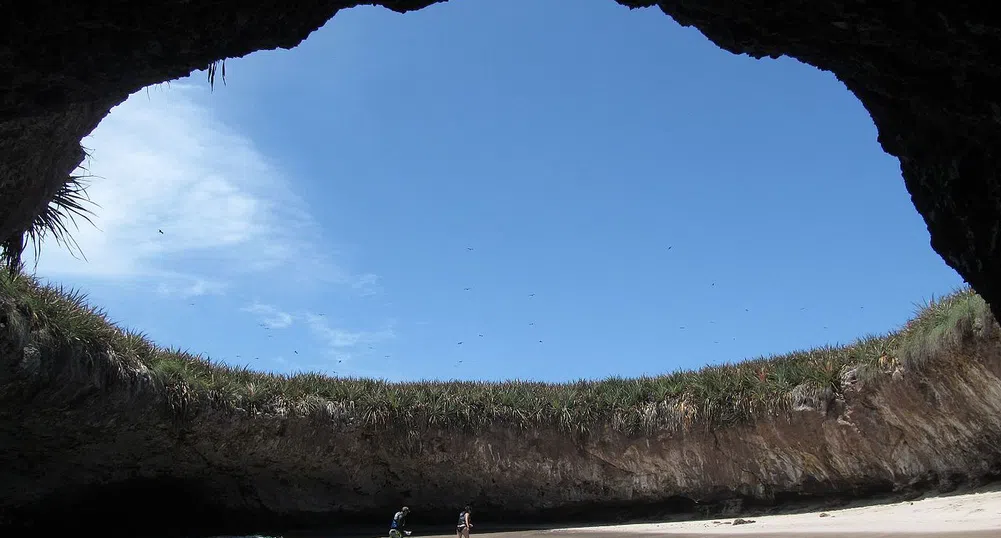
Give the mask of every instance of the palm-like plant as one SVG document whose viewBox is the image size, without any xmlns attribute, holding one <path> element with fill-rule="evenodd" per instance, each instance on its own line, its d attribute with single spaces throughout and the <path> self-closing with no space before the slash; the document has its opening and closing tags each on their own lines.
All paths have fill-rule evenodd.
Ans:
<svg viewBox="0 0 1001 538">
<path fill-rule="evenodd" d="M 217 72 L 220 73 L 224 85 L 225 85 L 226 73 L 225 60 L 221 60 L 210 63 L 206 68 L 208 81 L 211 89 L 214 89 L 214 84 Z"/>
<path fill-rule="evenodd" d="M 93 225 L 90 215 L 94 214 L 87 205 L 95 205 L 89 198 L 86 191 L 85 175 L 72 175 L 59 189 L 50 201 L 25 230 L 15 234 L 0 245 L 0 262 L 12 276 L 23 269 L 21 257 L 29 242 L 32 244 L 36 261 L 43 241 L 49 235 L 59 244 L 68 248 L 73 256 L 77 253 L 83 256 L 82 251 L 72 235 L 68 225 L 72 224 L 78 230 L 76 217 L 80 217 Z"/>
</svg>

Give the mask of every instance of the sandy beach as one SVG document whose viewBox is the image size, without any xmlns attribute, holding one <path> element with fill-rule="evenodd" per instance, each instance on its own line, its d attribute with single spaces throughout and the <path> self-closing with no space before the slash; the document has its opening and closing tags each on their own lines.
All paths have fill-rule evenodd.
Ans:
<svg viewBox="0 0 1001 538">
<path fill-rule="evenodd" d="M 549 533 L 560 537 L 579 536 L 610 536 L 654 534 L 661 535 L 717 536 L 747 535 L 768 536 L 912 536 L 1001 537 L 1001 490 L 978 493 L 933 497 L 912 501 L 797 514 L 775 515 L 744 518 L 754 523 L 732 525 L 734 519 L 721 519 L 653 524 L 638 524 L 554 530 Z"/>
<path fill-rule="evenodd" d="M 983 492 L 923 498 L 918 500 L 813 512 L 743 518 L 753 522 L 733 525 L 735 518 L 659 523 L 617 525 L 511 532 L 482 533 L 491 538 L 641 538 L 648 535 L 702 538 L 733 536 L 824 538 L 902 538 L 906 536 L 922 538 L 1001 538 L 1001 489 Z"/>
</svg>

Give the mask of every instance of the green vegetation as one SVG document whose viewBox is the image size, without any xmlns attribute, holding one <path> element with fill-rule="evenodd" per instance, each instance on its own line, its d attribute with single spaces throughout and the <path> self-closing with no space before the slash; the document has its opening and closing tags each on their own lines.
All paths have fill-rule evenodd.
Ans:
<svg viewBox="0 0 1001 538">
<path fill-rule="evenodd" d="M 971 338 L 998 333 L 986 302 L 967 288 L 923 305 L 914 319 L 898 331 L 879 336 L 868 336 L 848 345 L 813 349 L 732 364 L 707 366 L 697 371 L 679 371 L 662 376 L 555 384 L 519 381 L 492 383 L 462 382 L 428 382 L 388 383 L 380 380 L 330 377 L 314 373 L 278 375 L 223 365 L 182 351 L 157 347 L 141 334 L 116 327 L 80 293 L 44 285 L 25 275 L 0 278 L 0 326 L 9 342 L 30 342 L 41 349 L 40 357 L 72 357 L 66 369 L 104 386 L 123 385 L 154 396 L 183 418 L 207 406 L 242 410 L 250 414 L 295 415 L 328 422 L 332 427 L 348 423 L 370 429 L 393 427 L 416 432 L 433 427 L 478 431 L 491 424 L 523 428 L 550 427 L 568 433 L 587 434 L 607 428 L 630 435 L 649 431 L 723 427 L 787 409 L 809 398 L 829 398 L 843 393 L 852 373 L 865 383 L 879 382 L 899 366 L 916 369 L 933 357 L 945 357 Z"/>
<path fill-rule="evenodd" d="M 87 195 L 85 179 L 90 175 L 71 175 L 59 188 L 51 200 L 24 230 L 0 243 L 0 265 L 13 275 L 21 269 L 21 256 L 29 243 L 33 245 L 36 261 L 43 239 L 50 234 L 58 245 L 64 246 L 72 253 L 81 252 L 70 232 L 69 225 L 77 226 L 76 217 L 81 218 L 92 224 L 90 217 L 93 213 L 89 206 L 93 204 Z"/>
<path fill-rule="evenodd" d="M 218 60 L 209 64 L 206 69 L 208 82 L 209 82 L 210 88 L 214 89 L 214 84 L 217 72 L 221 72 L 222 81 L 225 85 L 226 75 L 225 60 Z"/>
</svg>

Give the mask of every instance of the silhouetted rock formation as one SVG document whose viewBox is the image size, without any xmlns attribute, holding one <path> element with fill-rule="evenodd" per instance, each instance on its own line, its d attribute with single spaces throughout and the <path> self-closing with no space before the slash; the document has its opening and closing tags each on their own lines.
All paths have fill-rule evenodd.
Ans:
<svg viewBox="0 0 1001 538">
<path fill-rule="evenodd" d="M 724 50 L 758 57 L 787 55 L 835 74 L 858 97 L 874 119 L 883 149 L 900 160 L 906 185 L 931 234 L 933 248 L 993 306 L 996 317 L 1001 307 L 1001 259 L 996 250 L 1001 239 L 1001 188 L 999 184 L 1001 128 L 1001 19 L 992 11 L 962 3 L 815 2 L 748 0 L 660 1 L 660 9 L 684 25 L 693 25 Z M 364 3 L 356 1 L 310 0 L 212 1 L 153 0 L 149 2 L 43 3 L 15 2 L 7 7 L 5 28 L 0 42 L 0 243 L 25 227 L 84 156 L 78 144 L 114 106 L 144 86 L 185 76 L 222 58 L 243 56 L 258 50 L 294 47 L 340 10 Z M 429 0 L 374 1 L 400 13 L 436 3 Z M 652 1 L 622 0 L 618 3 L 632 7 L 654 6 Z"/>
<path fill-rule="evenodd" d="M 495 513 L 530 514 L 624 503 L 709 501 L 901 486 L 926 479 L 979 478 L 995 473 L 1001 434 L 1001 384 L 997 348 L 976 350 L 976 358 L 901 378 L 873 392 L 847 397 L 842 411 L 798 412 L 749 427 L 672 439 L 629 439 L 614 435 L 582 444 L 550 431 L 515 432 L 501 428 L 465 435 L 445 431 L 426 437 L 413 457 L 386 449 L 385 440 L 348 429 L 315 430 L 295 418 L 242 416 L 234 412 L 207 412 L 177 424 L 156 399 L 133 399 L 132 392 L 53 377 L 22 381 L 30 392 L 1 391 L 0 430 L 4 517 L 46 519 L 57 506 L 107 527 L 131 518 L 156 527 L 172 514 L 180 525 L 206 510 L 233 523 L 278 516 L 300 521 L 332 507 L 341 514 L 385 518 L 385 509 L 403 499 L 430 499 L 423 511 L 452 510 L 471 495 Z M 836 74 L 872 114 L 883 150 L 899 158 L 906 185 L 931 234 L 933 248 L 991 304 L 996 318 L 1001 310 L 1001 187 L 997 179 L 1001 165 L 1001 20 L 994 12 L 960 3 L 757 0 L 678 0 L 659 3 L 662 10 L 684 25 L 694 25 L 724 50 L 758 57 L 788 55 Z M 243 56 L 257 50 L 293 47 L 340 10 L 361 2 L 321 0 L 211 1 L 151 0 L 144 2 L 15 2 L 7 4 L 0 38 L 0 242 L 22 231 L 84 158 L 80 142 L 113 107 L 144 86 L 184 76 L 222 58 Z M 37 341 L 0 342 L 5 377 L 20 379 Z M 431 4 L 429 0 L 375 1 L 401 13 Z M 77 359 L 69 348 L 51 359 L 67 368 Z M 651 6 L 653 1 L 622 1 L 623 6 Z"/>
</svg>

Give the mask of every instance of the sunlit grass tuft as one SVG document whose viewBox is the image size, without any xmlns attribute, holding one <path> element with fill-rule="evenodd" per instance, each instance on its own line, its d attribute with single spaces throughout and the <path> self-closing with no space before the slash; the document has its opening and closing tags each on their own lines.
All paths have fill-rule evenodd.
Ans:
<svg viewBox="0 0 1001 538">
<path fill-rule="evenodd" d="M 43 349 L 42 362 L 71 350 L 73 375 L 105 386 L 118 383 L 157 399 L 182 419 L 210 407 L 245 413 L 305 417 L 333 427 L 347 426 L 412 432 L 435 428 L 477 432 L 489 427 L 557 429 L 565 433 L 583 435 L 609 430 L 631 435 L 661 431 L 722 428 L 803 406 L 816 408 L 845 393 L 848 383 L 886 378 L 898 367 L 917 368 L 978 336 L 996 334 L 997 327 L 985 302 L 968 288 L 926 303 L 900 331 L 863 337 L 848 345 L 825 347 L 663 375 L 554 384 L 528 381 L 483 382 L 427 381 L 392 383 L 371 379 L 332 377 L 315 373 L 288 375 L 257 372 L 216 362 L 181 350 L 157 347 L 142 334 L 116 327 L 79 292 L 41 284 L 31 277 L 19 275 L 0 278 L 0 315 L 11 342 L 30 342 Z"/>
</svg>

